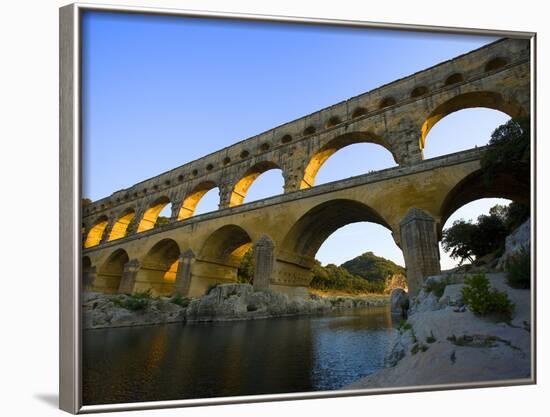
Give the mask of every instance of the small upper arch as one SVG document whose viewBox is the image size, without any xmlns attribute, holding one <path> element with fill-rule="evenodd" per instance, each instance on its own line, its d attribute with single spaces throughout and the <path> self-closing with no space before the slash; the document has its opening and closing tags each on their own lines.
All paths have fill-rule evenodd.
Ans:
<svg viewBox="0 0 550 417">
<path fill-rule="evenodd" d="M 415 98 L 420 97 L 426 95 L 429 91 L 427 87 L 423 85 L 419 85 L 421 86 L 417 86 L 411 91 L 410 96 L 411 98 Z"/>
<path fill-rule="evenodd" d="M 489 72 L 494 71 L 503 67 L 507 65 L 508 61 L 506 58 L 502 57 L 495 57 L 490 60 L 489 60 L 485 66 L 485 72 Z"/>
<path fill-rule="evenodd" d="M 445 79 L 444 85 L 447 86 L 448 86 L 459 83 L 464 81 L 464 77 L 463 74 L 457 72 L 450 75 Z"/>
<path fill-rule="evenodd" d="M 381 109 L 392 106 L 396 104 L 396 99 L 392 96 L 387 96 L 380 101 L 379 105 L 379 109 Z"/>
</svg>

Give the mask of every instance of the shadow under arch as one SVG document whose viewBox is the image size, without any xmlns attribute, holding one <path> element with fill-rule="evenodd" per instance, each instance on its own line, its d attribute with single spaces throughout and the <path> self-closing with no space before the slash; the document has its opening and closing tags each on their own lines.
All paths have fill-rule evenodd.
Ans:
<svg viewBox="0 0 550 417">
<path fill-rule="evenodd" d="M 88 232 L 86 239 L 84 243 L 84 248 L 87 248 L 98 245 L 101 241 L 107 227 L 108 223 L 108 218 L 106 215 L 102 215 L 95 221 L 93 225 Z"/>
<path fill-rule="evenodd" d="M 160 295 L 164 296 L 171 295 L 174 289 L 179 258 L 181 252 L 178 244 L 173 239 L 167 238 L 156 243 L 140 261 L 140 268 L 136 277 L 136 281 L 134 289 L 137 292 L 151 290 L 154 295 Z"/>
<path fill-rule="evenodd" d="M 252 246 L 252 240 L 250 236 L 242 227 L 232 224 L 223 226 L 212 233 L 204 242 L 193 265 L 191 285 L 189 294 L 192 296 L 204 294 L 210 285 L 218 283 L 231 282 L 237 282 L 237 276 L 238 268 L 243 257 Z"/>
<path fill-rule="evenodd" d="M 307 261 L 313 262 L 315 255 L 325 240 L 338 229 L 349 224 L 359 222 L 373 222 L 392 230 L 388 223 L 375 210 L 364 204 L 355 200 L 341 199 L 335 199 L 321 204 L 311 209 L 301 217 L 292 227 L 283 240 L 282 249 L 286 253 Z"/>
<path fill-rule="evenodd" d="M 209 191 L 217 187 L 216 183 L 212 181 L 206 181 L 201 183 L 196 186 L 186 195 L 184 199 L 181 207 L 178 214 L 178 220 L 183 220 L 193 216 L 198 204 L 204 195 Z"/>
<path fill-rule="evenodd" d="M 518 180 L 512 173 L 508 174 L 500 173 L 492 176 L 489 181 L 483 176 L 483 171 L 479 170 L 470 174 L 460 181 L 446 196 L 439 210 L 440 216 L 440 221 L 438 227 L 438 235 L 441 240 L 442 229 L 446 222 L 452 214 L 465 205 L 474 201 L 485 198 L 502 198 L 526 205 L 530 205 L 530 190 L 529 185 Z"/>
<path fill-rule="evenodd" d="M 277 169 L 282 169 L 279 165 L 271 161 L 261 161 L 256 164 L 247 170 L 237 182 L 233 188 L 230 198 L 230 207 L 239 205 L 243 203 L 250 187 L 259 176 L 270 170 Z"/>
<path fill-rule="evenodd" d="M 358 143 L 371 143 L 379 145 L 383 147 L 391 153 L 395 162 L 399 163 L 389 144 L 384 139 L 379 136 L 369 132 L 351 132 L 336 137 L 325 144 L 315 153 L 304 170 L 303 176 L 300 185 L 300 189 L 304 189 L 312 187 L 315 185 L 315 178 L 320 168 L 328 159 L 331 156 L 339 150 L 347 146 Z"/>
<path fill-rule="evenodd" d="M 97 270 L 97 274 L 93 284 L 94 289 L 106 293 L 114 293 L 118 292 L 124 269 L 124 265 L 129 261 L 129 257 L 127 253 L 124 249 L 118 249 L 113 252 L 101 266 Z"/>
<path fill-rule="evenodd" d="M 129 208 L 124 210 L 121 216 L 119 216 L 115 223 L 114 223 L 109 236 L 107 240 L 110 241 L 122 238 L 126 236 L 129 226 L 134 219 L 135 215 L 135 211 L 133 208 Z"/>
<path fill-rule="evenodd" d="M 92 264 L 90 257 L 85 256 L 82 258 L 81 269 L 81 273 L 82 283 L 84 290 L 91 290 L 92 288 L 95 277 L 95 268 Z"/>
<path fill-rule="evenodd" d="M 163 196 L 156 199 L 149 207 L 145 212 L 142 218 L 139 223 L 137 230 L 138 233 L 149 230 L 154 228 L 157 220 L 161 212 L 165 206 L 171 203 L 171 199 L 167 196 Z"/>
<path fill-rule="evenodd" d="M 446 116 L 454 112 L 471 108 L 486 108 L 500 111 L 506 114 L 512 118 L 518 118 L 527 116 L 526 110 L 516 101 L 510 97 L 506 97 L 499 93 L 488 91 L 477 91 L 458 95 L 438 105 L 427 117 L 421 127 L 419 145 L 421 152 L 425 147 L 427 135 L 435 124 Z"/>
</svg>

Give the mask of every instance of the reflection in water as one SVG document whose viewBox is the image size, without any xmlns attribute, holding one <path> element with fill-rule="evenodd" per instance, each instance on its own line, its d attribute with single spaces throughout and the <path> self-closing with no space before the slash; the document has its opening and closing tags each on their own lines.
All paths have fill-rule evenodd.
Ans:
<svg viewBox="0 0 550 417">
<path fill-rule="evenodd" d="M 373 307 L 328 316 L 316 317 L 301 317 L 190 325 L 185 326 L 178 324 L 129 328 L 90 330 L 84 331 L 83 380 L 83 404 L 98 404 L 277 393 L 287 393 L 337 389 L 382 367 L 384 354 L 388 348 L 392 324 L 389 307 Z"/>
</svg>

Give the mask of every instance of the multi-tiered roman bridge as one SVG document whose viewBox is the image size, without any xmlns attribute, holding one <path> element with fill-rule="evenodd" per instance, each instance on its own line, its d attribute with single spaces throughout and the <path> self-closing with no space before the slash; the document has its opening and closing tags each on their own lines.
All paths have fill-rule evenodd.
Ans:
<svg viewBox="0 0 550 417">
<path fill-rule="evenodd" d="M 86 287 L 105 292 L 132 292 L 150 288 L 157 294 L 180 293 L 193 296 L 202 294 L 210 283 L 234 281 L 242 255 L 252 247 L 256 261 L 254 283 L 257 288 L 269 287 L 295 295 L 304 294 L 310 279 L 315 254 L 325 240 L 338 228 L 353 222 L 368 221 L 387 227 L 404 255 L 410 289 L 414 292 L 424 276 L 440 271 L 438 243 L 445 220 L 461 206 L 479 198 L 500 197 L 524 202 L 529 200 L 529 188 L 515 180 L 513 173 L 494 178 L 489 184 L 480 180 L 480 160 L 485 148 L 479 148 L 428 160 L 423 159 L 426 136 L 435 123 L 450 113 L 466 108 L 481 107 L 499 110 L 513 117 L 524 117 L 530 114 L 530 53 L 528 40 L 503 39 L 471 52 L 285 124 L 125 189 L 83 207 L 83 278 Z M 314 187 L 317 171 L 329 157 L 343 147 L 360 142 L 379 144 L 392 154 L 397 167 Z M 271 169 L 281 169 L 284 177 L 284 194 L 243 205 L 248 189 L 258 176 Z M 206 192 L 217 187 L 219 191 L 219 211 L 194 216 L 195 207 Z M 157 217 L 168 203 L 172 206 L 170 223 L 155 228 Z"/>
</svg>

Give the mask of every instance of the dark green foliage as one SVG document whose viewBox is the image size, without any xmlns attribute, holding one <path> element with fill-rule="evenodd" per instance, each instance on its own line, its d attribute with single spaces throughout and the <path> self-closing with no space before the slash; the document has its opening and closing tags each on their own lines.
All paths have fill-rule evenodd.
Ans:
<svg viewBox="0 0 550 417">
<path fill-rule="evenodd" d="M 495 314 L 507 320 L 511 319 L 515 306 L 509 299 L 506 293 L 491 288 L 488 280 L 484 274 L 476 274 L 465 278 L 465 286 L 461 289 L 462 301 L 469 306 L 472 311 L 476 314 L 483 316 L 491 314 Z"/>
<path fill-rule="evenodd" d="M 238 268 L 237 275 L 237 279 L 239 283 L 245 283 L 252 284 L 253 280 L 255 264 L 254 261 L 253 250 L 251 249 L 245 253 Z"/>
<path fill-rule="evenodd" d="M 489 215 L 480 215 L 476 223 L 468 222 L 462 219 L 455 221 L 451 227 L 443 230 L 442 243 L 443 248 L 446 252 L 450 252 L 450 256 L 455 259 L 460 259 L 460 263 L 466 260 L 473 262 L 474 258 L 479 258 L 491 253 L 503 250 L 506 236 L 513 232 L 517 226 L 523 223 L 529 216 L 529 208 L 517 203 L 512 203 L 508 206 L 496 205 L 491 208 Z"/>
<path fill-rule="evenodd" d="M 450 228 L 443 230 L 442 241 L 442 246 L 445 252 L 450 252 L 450 257 L 454 259 L 460 259 L 461 263 L 466 260 L 473 262 L 474 255 L 473 250 L 473 237 L 476 227 L 472 222 L 468 222 L 462 219 L 461 219 L 454 222 Z"/>
<path fill-rule="evenodd" d="M 312 269 L 314 275 L 310 285 L 311 288 L 322 290 L 337 290 L 355 293 L 365 292 L 374 293 L 383 293 L 385 288 L 385 284 L 384 280 L 380 281 L 379 280 L 371 281 L 352 274 L 345 268 L 330 264 L 324 267 L 317 262 Z"/>
<path fill-rule="evenodd" d="M 117 298 L 113 299 L 113 303 L 118 306 L 132 311 L 144 310 L 149 304 L 152 294 L 150 288 L 149 290 L 129 295 L 125 298 Z"/>
<path fill-rule="evenodd" d="M 401 319 L 398 325 L 397 329 L 401 332 L 401 331 L 410 330 L 412 329 L 412 325 L 405 320 L 406 319 Z"/>
<path fill-rule="evenodd" d="M 378 257 L 371 252 L 367 252 L 353 259 L 342 264 L 341 267 L 344 268 L 352 274 L 371 281 L 383 281 L 389 277 L 398 274 L 405 275 L 405 269 L 391 261 L 382 257 Z"/>
<path fill-rule="evenodd" d="M 526 205 L 519 203 L 513 202 L 506 208 L 505 225 L 509 231 L 513 231 L 527 220 L 530 216 L 530 207 Z"/>
<path fill-rule="evenodd" d="M 488 144 L 487 150 L 483 156 L 481 163 L 483 171 L 484 182 L 490 185 L 494 177 L 500 174 L 512 175 L 519 181 L 527 185 L 530 183 L 530 123 L 529 119 L 518 119 L 511 120 L 495 129 Z"/>
<path fill-rule="evenodd" d="M 158 227 L 165 226 L 163 225 L 169 224 L 171 218 L 163 216 L 158 216 L 154 226 L 155 228 Z"/>
<path fill-rule="evenodd" d="M 190 299 L 186 297 L 184 297 L 179 293 L 177 293 L 169 300 L 173 303 L 185 308 L 189 305 L 190 301 Z"/>
<path fill-rule="evenodd" d="M 435 336 L 433 335 L 433 331 L 430 331 L 430 335 L 426 338 L 426 342 L 430 344 L 434 343 L 436 340 Z"/>
<path fill-rule="evenodd" d="M 433 293 L 439 298 L 443 295 L 445 288 L 448 284 L 448 280 L 436 281 L 432 281 L 434 280 L 428 282 L 425 286 L 425 291 L 427 292 L 431 292 Z"/>
<path fill-rule="evenodd" d="M 507 282 L 512 288 L 526 289 L 530 288 L 531 268 L 530 253 L 529 249 L 524 247 L 511 259 L 507 263 Z"/>
</svg>

